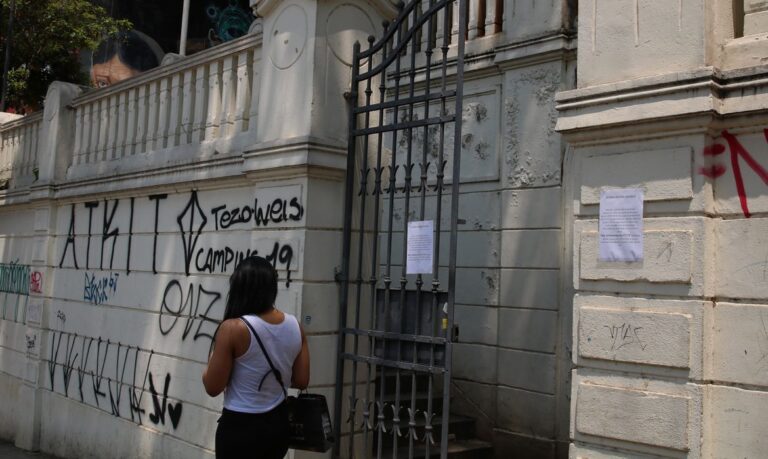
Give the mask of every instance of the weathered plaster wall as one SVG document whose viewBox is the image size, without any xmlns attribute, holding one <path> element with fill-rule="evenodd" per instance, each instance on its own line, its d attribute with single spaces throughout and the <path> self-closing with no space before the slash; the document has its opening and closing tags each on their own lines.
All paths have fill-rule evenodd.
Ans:
<svg viewBox="0 0 768 459">
<path fill-rule="evenodd" d="M 505 44 L 496 47 L 494 76 L 465 81 L 465 131 L 462 162 L 480 177 L 478 165 L 493 163 L 484 177 L 462 187 L 460 218 L 467 222 L 459 227 L 459 267 L 456 319 L 460 329 L 459 343 L 455 347 L 454 409 L 477 419 L 481 435 L 493 440 L 497 457 L 552 457 L 565 455 L 568 427 L 564 420 L 569 410 L 569 336 L 561 334 L 561 327 L 570 323 L 570 299 L 560 300 L 562 253 L 562 166 L 564 143 L 554 129 L 557 118 L 554 99 L 556 92 L 571 87 L 576 78 L 567 33 L 574 13 L 567 1 L 544 2 L 506 1 L 505 7 Z"/>
<path fill-rule="evenodd" d="M 744 66 L 748 62 L 735 55 L 743 42 L 738 38 L 722 45 L 714 61 L 669 61 L 662 56 L 643 69 L 628 67 L 586 68 L 578 81 L 579 89 L 558 94 L 560 114 L 558 128 L 570 143 L 566 171 L 567 227 L 574 295 L 573 364 L 570 457 L 765 457 L 767 453 L 764 406 L 768 397 L 768 372 L 764 364 L 768 350 L 765 262 L 766 258 L 765 206 L 768 164 L 766 160 L 765 68 Z M 597 236 L 600 189 L 638 186 L 644 190 L 644 260 L 637 263 L 610 263 L 597 260 Z M 722 3 L 703 4 L 702 17 L 687 24 L 705 42 L 717 42 L 718 33 L 711 23 Z M 636 17 L 631 9 L 600 13 L 601 1 L 595 16 L 586 18 L 581 36 L 597 23 L 629 23 Z M 592 48 L 579 47 L 579 61 L 596 62 L 602 51 L 617 45 L 610 37 L 597 35 Z M 682 17 L 651 3 L 641 2 L 640 16 L 660 24 Z M 626 60 L 643 62 L 645 42 L 635 49 L 625 48 Z M 707 67 L 713 62 L 743 66 L 738 71 Z M 670 39 L 671 57 L 683 41 Z"/>
</svg>

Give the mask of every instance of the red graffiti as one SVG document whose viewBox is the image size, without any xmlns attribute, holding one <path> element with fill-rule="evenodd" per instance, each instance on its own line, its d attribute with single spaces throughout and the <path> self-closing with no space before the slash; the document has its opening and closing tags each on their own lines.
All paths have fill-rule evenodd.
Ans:
<svg viewBox="0 0 768 459">
<path fill-rule="evenodd" d="M 722 134 L 728 143 L 730 148 L 731 156 L 731 163 L 738 193 L 743 213 L 747 218 L 752 217 L 748 207 L 748 201 L 740 166 L 739 159 L 740 155 L 750 168 L 757 173 L 767 186 L 768 184 L 768 171 L 759 164 L 743 146 L 734 135 L 725 130 Z M 768 142 L 768 130 L 764 130 L 764 134 Z"/>
<path fill-rule="evenodd" d="M 725 146 L 724 146 L 720 144 L 713 144 L 715 145 L 708 146 L 704 148 L 703 155 L 706 156 L 717 156 L 725 152 Z"/>
<path fill-rule="evenodd" d="M 42 293 L 42 289 L 43 277 L 41 272 L 37 271 L 30 272 L 30 293 Z"/>
<path fill-rule="evenodd" d="M 724 129 L 722 136 L 728 144 L 728 148 L 730 152 L 730 161 L 738 196 L 743 214 L 747 218 L 751 217 L 748 204 L 748 198 L 741 170 L 740 158 L 768 185 L 768 171 L 762 165 L 757 162 L 751 154 L 741 143 L 736 136 Z M 721 163 L 716 163 L 710 166 L 699 168 L 698 173 L 711 179 L 715 179 L 725 174 L 727 170 L 726 166 Z M 721 144 L 714 144 L 704 148 L 703 153 L 704 156 L 715 157 L 725 153 L 726 147 Z M 768 129 L 764 129 L 764 136 L 768 144 Z"/>
<path fill-rule="evenodd" d="M 704 176 L 714 179 L 719 177 L 725 174 L 727 170 L 726 167 L 721 164 L 715 164 L 709 167 L 703 167 L 699 168 L 699 173 Z"/>
</svg>

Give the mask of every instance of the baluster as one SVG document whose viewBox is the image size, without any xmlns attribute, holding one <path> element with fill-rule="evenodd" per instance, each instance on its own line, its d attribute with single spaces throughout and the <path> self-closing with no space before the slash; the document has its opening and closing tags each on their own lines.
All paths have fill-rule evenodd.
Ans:
<svg viewBox="0 0 768 459">
<path fill-rule="evenodd" d="M 106 160 L 107 145 L 107 141 L 109 134 L 109 101 L 106 99 L 102 99 L 99 103 L 100 110 L 99 114 L 100 120 L 99 139 L 98 143 L 97 160 L 102 161 Z"/>
<path fill-rule="evenodd" d="M 221 106 L 221 76 L 219 72 L 220 65 L 218 61 L 209 64 L 208 91 L 208 100 L 205 135 L 205 140 L 214 140 L 218 135 L 219 131 L 218 120 L 219 111 Z"/>
<path fill-rule="evenodd" d="M 117 159 L 116 149 L 117 135 L 119 119 L 118 118 L 118 95 L 112 95 L 109 99 L 109 126 L 107 134 L 107 147 L 106 158 L 111 159 Z"/>
<path fill-rule="evenodd" d="M 170 118 L 168 124 L 168 136 L 167 147 L 172 147 L 178 145 L 181 130 L 181 126 L 182 80 L 182 75 L 179 73 L 173 74 L 170 91 Z"/>
<path fill-rule="evenodd" d="M 180 133 L 179 144 L 188 144 L 191 140 L 193 109 L 195 102 L 194 83 L 192 70 L 188 70 L 184 72 L 183 83 L 183 90 Z"/>
<path fill-rule="evenodd" d="M 132 137 L 131 146 L 132 154 L 137 154 L 145 151 L 145 142 L 148 141 L 148 121 L 150 114 L 154 109 L 150 105 L 152 98 L 148 96 L 149 85 L 142 85 L 138 90 L 138 98 L 136 102 L 136 130 Z M 132 135 L 132 131 L 128 130 L 128 135 Z"/>
<path fill-rule="evenodd" d="M 20 176 L 25 174 L 26 164 L 27 163 L 26 158 L 27 153 L 26 150 L 26 145 L 25 141 L 27 137 L 26 132 L 28 126 L 24 124 L 17 126 L 16 130 L 18 137 L 18 144 L 16 164 L 16 170 L 19 175 Z"/>
<path fill-rule="evenodd" d="M 4 172 L 3 176 L 6 176 L 5 172 L 7 172 L 10 168 L 10 155 L 9 138 L 8 131 L 3 131 L 2 136 L 2 150 L 0 150 L 0 172 Z"/>
<path fill-rule="evenodd" d="M 3 143 L 3 149 L 4 155 L 3 162 L 3 171 L 8 175 L 11 170 L 12 160 L 12 135 L 11 137 L 12 131 L 6 130 L 3 135 L 4 136 Z"/>
<path fill-rule="evenodd" d="M 153 149 L 156 151 L 165 148 L 167 139 L 169 132 L 169 113 L 170 95 L 169 78 L 163 78 L 160 82 L 158 119 L 158 128 L 154 138 Z"/>
<path fill-rule="evenodd" d="M 82 160 L 81 156 L 82 154 L 83 143 L 82 139 L 83 135 L 83 110 L 82 106 L 77 106 L 79 107 L 75 107 L 75 130 L 73 160 L 74 164 L 78 165 L 81 164 Z"/>
<path fill-rule="evenodd" d="M 135 94 L 135 87 L 125 91 L 120 94 L 119 105 L 122 115 L 118 126 L 117 139 L 117 155 L 122 158 L 131 154 L 127 139 L 126 132 L 135 132 L 135 102 L 133 101 Z"/>
<path fill-rule="evenodd" d="M 485 21 L 485 36 L 489 36 L 498 33 L 502 30 L 503 10 L 503 0 L 480 0 L 486 2 Z"/>
<path fill-rule="evenodd" d="M 34 126 L 36 126 L 35 132 L 36 132 L 34 137 L 33 154 L 33 173 L 36 167 L 38 170 L 38 176 L 39 178 L 39 153 L 41 138 L 43 131 L 43 125 L 42 120 Z"/>
<path fill-rule="evenodd" d="M 92 163 L 96 161 L 96 152 L 98 143 L 99 125 L 100 121 L 99 114 L 99 105 L 96 101 L 89 103 L 90 109 L 91 130 L 90 131 L 89 147 L 87 163 Z"/>
<path fill-rule="evenodd" d="M 458 14 L 459 12 L 460 2 L 457 0 L 452 3 L 450 12 L 451 16 L 451 37 L 450 44 L 457 44 L 458 40 L 459 30 L 458 32 L 459 22 Z M 463 33 L 462 38 L 463 40 Z"/>
<path fill-rule="evenodd" d="M 191 143 L 202 142 L 205 137 L 206 121 L 206 113 L 208 102 L 208 96 L 207 92 L 208 88 L 207 73 L 206 66 L 202 65 L 195 69 L 194 89 L 195 93 L 194 112 Z"/>
<path fill-rule="evenodd" d="M 5 143 L 5 133 L 2 131 L 0 131 L 0 180 L 2 180 L 4 176 L 5 167 L 6 161 L 6 151 L 7 151 Z"/>
<path fill-rule="evenodd" d="M 450 14 L 451 8 L 454 4 L 450 3 L 446 5 L 446 7 L 439 10 L 435 19 L 435 40 L 434 47 L 439 48 L 442 46 L 444 37 L 446 32 L 445 27 L 445 18 L 447 14 Z M 434 61 L 438 63 L 441 59 L 441 54 L 436 52 L 433 57 Z"/>
<path fill-rule="evenodd" d="M 421 33 L 420 50 L 423 52 L 431 47 L 430 41 L 430 37 L 429 22 L 426 22 L 421 28 Z M 429 0 L 421 0 L 421 11 L 424 12 L 428 10 L 430 6 Z"/>
<path fill-rule="evenodd" d="M 479 36 L 479 32 L 478 26 L 480 23 L 484 24 L 484 18 L 479 14 L 485 10 L 484 0 L 468 0 L 467 29 L 466 39 L 471 40 L 476 38 Z"/>
<path fill-rule="evenodd" d="M 220 127 L 220 137 L 227 137 L 232 134 L 235 97 L 235 90 L 234 59 L 231 55 L 223 59 L 222 80 L 222 100 L 219 125 Z"/>
<path fill-rule="evenodd" d="M 250 92 L 251 88 L 251 82 L 252 54 L 248 51 L 243 51 L 238 55 L 237 72 L 237 81 L 236 100 L 234 122 L 234 133 L 238 134 L 248 129 L 249 115 L 250 108 L 248 104 L 250 103 L 251 96 Z"/>
<path fill-rule="evenodd" d="M 159 104 L 158 100 L 159 94 L 159 81 L 154 81 L 149 84 L 148 95 L 148 112 L 146 130 L 146 140 L 143 142 L 144 146 L 141 152 L 151 151 L 156 140 L 158 127 L 158 120 Z"/>
<path fill-rule="evenodd" d="M 192 143 L 202 142 L 205 137 L 205 132 L 206 116 L 208 108 L 208 70 L 204 64 L 195 69 L 195 103 L 194 118 L 192 122 Z"/>
<path fill-rule="evenodd" d="M 35 129 L 37 123 L 31 123 L 26 126 L 25 125 L 24 142 L 25 159 L 24 164 L 24 174 L 28 175 L 32 174 L 33 164 L 33 157 L 34 153 L 33 148 L 36 131 L 35 133 Z"/>
<path fill-rule="evenodd" d="M 20 131 L 18 127 L 13 129 L 13 142 L 12 155 L 13 161 L 11 169 L 15 175 L 19 169 L 19 161 L 20 163 L 19 154 L 20 135 Z"/>
<path fill-rule="evenodd" d="M 255 132 L 257 127 L 257 123 L 260 86 L 260 75 L 259 71 L 261 62 L 260 56 L 259 51 L 254 51 L 251 61 L 252 68 L 251 69 L 251 96 L 248 127 L 249 131 Z"/>
<path fill-rule="evenodd" d="M 82 106 L 83 114 L 83 132 L 81 156 L 83 165 L 89 163 L 90 148 L 91 142 L 92 132 L 95 128 L 91 122 L 93 105 L 91 102 Z"/>
</svg>

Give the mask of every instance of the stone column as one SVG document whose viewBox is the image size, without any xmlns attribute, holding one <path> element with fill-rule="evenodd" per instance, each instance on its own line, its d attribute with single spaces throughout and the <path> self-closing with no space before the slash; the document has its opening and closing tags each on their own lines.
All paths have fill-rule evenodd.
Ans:
<svg viewBox="0 0 768 459">
<path fill-rule="evenodd" d="M 309 338 L 312 372 L 310 390 L 326 395 L 329 406 L 333 410 L 338 323 L 339 286 L 335 282 L 335 271 L 341 264 L 344 191 L 344 177 L 346 165 L 348 112 L 344 95 L 350 88 L 352 51 L 355 40 L 367 45 L 368 35 L 381 36 L 383 18 L 393 18 L 397 10 L 386 0 L 364 1 L 264 0 L 252 4 L 257 15 L 262 18 L 263 36 L 262 62 L 256 145 L 244 154 L 246 173 L 255 180 L 285 178 L 302 182 L 304 187 L 306 225 L 301 235 L 303 241 L 300 271 L 303 275 L 298 311 Z"/>
</svg>

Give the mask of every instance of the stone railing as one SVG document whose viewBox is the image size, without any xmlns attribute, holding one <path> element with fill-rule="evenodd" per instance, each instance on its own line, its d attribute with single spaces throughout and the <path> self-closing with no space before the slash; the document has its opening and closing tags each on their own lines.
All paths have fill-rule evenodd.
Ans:
<svg viewBox="0 0 768 459">
<path fill-rule="evenodd" d="M 503 10 L 504 0 L 468 0 L 466 14 L 467 21 L 463 33 L 466 41 L 471 41 L 478 38 L 490 36 L 502 31 L 503 19 Z M 459 10 L 458 1 L 449 8 L 450 16 L 446 19 L 443 12 L 439 12 L 432 22 L 433 32 L 432 39 L 436 41 L 431 44 L 427 42 L 430 38 L 428 31 L 429 23 L 425 23 L 417 33 L 420 43 L 419 47 L 422 51 L 431 47 L 440 47 L 446 30 L 450 30 L 450 37 L 449 42 L 454 45 L 458 42 L 459 30 Z M 430 0 L 422 0 L 421 4 L 416 7 L 416 12 L 419 13 L 430 9 Z"/>
<path fill-rule="evenodd" d="M 23 187 L 35 181 L 38 173 L 38 143 L 41 131 L 43 114 L 39 112 L 0 125 L 0 190 Z"/>
<path fill-rule="evenodd" d="M 466 39 L 471 40 L 481 37 L 489 36 L 502 31 L 503 11 L 503 0 L 468 0 L 467 22 Z M 453 13 L 453 34 L 456 35 L 458 31 L 458 12 L 456 7 Z"/>
<path fill-rule="evenodd" d="M 233 138 L 247 136 L 251 138 L 255 135 L 259 90 L 259 71 L 261 55 L 261 35 L 253 34 L 152 70 L 105 89 L 87 92 L 73 101 L 71 105 L 75 112 L 74 152 L 71 171 L 96 167 L 99 172 L 104 172 L 105 163 L 118 160 L 129 161 L 130 157 L 140 155 L 153 155 L 161 151 L 188 154 L 204 153 L 206 149 L 220 153 L 230 152 Z"/>
</svg>

